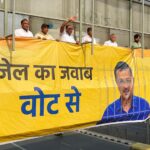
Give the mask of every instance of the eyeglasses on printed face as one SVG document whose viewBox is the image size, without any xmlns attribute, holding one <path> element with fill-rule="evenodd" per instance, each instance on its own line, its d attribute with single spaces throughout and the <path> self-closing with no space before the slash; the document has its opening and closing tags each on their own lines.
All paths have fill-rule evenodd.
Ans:
<svg viewBox="0 0 150 150">
<path fill-rule="evenodd" d="M 125 85 L 123 84 L 131 85 L 129 84 L 133 83 L 133 78 L 128 78 L 130 79 L 117 79 L 117 83 L 120 85 Z"/>
</svg>

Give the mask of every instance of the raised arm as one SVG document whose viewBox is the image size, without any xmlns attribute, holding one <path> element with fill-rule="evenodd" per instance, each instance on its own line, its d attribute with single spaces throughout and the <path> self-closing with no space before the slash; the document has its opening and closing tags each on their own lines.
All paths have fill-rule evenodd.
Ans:
<svg viewBox="0 0 150 150">
<path fill-rule="evenodd" d="M 69 17 L 68 21 L 63 22 L 63 23 L 60 28 L 60 33 L 63 33 L 66 25 L 71 22 L 74 22 L 75 21 L 77 17 L 75 16 L 74 16 L 70 18 Z"/>
</svg>

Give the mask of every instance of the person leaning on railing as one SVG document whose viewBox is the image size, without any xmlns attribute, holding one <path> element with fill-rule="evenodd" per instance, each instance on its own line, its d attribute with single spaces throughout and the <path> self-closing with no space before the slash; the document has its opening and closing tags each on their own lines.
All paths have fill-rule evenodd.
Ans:
<svg viewBox="0 0 150 150">
<path fill-rule="evenodd" d="M 44 40 L 54 40 L 54 38 L 48 33 L 49 29 L 49 25 L 44 23 L 44 24 L 41 25 L 41 31 L 36 34 L 35 33 L 35 38 L 41 39 Z"/>
<path fill-rule="evenodd" d="M 82 39 L 82 43 L 87 43 L 92 42 L 92 36 L 93 36 L 92 29 L 93 28 L 89 27 L 87 29 L 87 33 L 86 34 Z M 93 37 L 93 43 L 96 44 L 96 39 Z"/>
<path fill-rule="evenodd" d="M 31 31 L 29 29 L 30 24 L 29 26 L 29 20 L 25 18 L 26 19 L 21 20 L 21 28 L 20 29 L 16 29 L 15 32 L 15 36 L 20 37 L 33 37 L 33 35 Z"/>
<path fill-rule="evenodd" d="M 141 48 L 141 44 L 140 40 L 141 38 L 140 34 L 135 34 L 134 37 L 134 42 L 133 42 L 131 47 L 132 49 L 136 49 Z"/>
<path fill-rule="evenodd" d="M 73 25 L 70 24 L 70 23 L 75 21 L 76 20 L 76 16 L 74 16 L 70 18 L 69 17 L 68 21 L 66 21 L 61 25 L 60 30 L 60 41 L 72 43 L 77 43 L 78 45 L 78 43 L 74 38 L 73 33 L 74 29 Z"/>
<path fill-rule="evenodd" d="M 111 34 L 109 38 L 111 38 L 107 41 L 105 41 L 104 45 L 107 46 L 112 46 L 117 47 L 118 45 L 116 41 L 116 39 L 117 39 L 115 34 Z"/>
</svg>

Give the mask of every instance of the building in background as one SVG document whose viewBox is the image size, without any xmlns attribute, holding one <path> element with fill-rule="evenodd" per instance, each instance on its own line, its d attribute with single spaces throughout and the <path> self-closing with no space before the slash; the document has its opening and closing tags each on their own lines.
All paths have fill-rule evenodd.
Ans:
<svg viewBox="0 0 150 150">
<path fill-rule="evenodd" d="M 77 16 L 77 20 L 75 24 L 74 23 L 75 29 L 75 35 L 77 40 L 79 40 L 79 33 L 80 9 L 79 4 L 82 4 L 82 34 L 83 36 L 86 31 L 87 27 L 92 26 L 92 0 L 54 0 L 56 1 L 48 0 L 43 0 L 42 2 L 39 0 L 30 0 L 26 1 L 16 0 L 16 11 L 15 28 L 19 28 L 20 22 L 23 18 L 29 18 L 30 22 L 30 29 L 33 33 L 33 34 L 37 33 L 42 23 L 50 24 L 52 28 L 51 29 L 51 34 L 55 39 L 59 39 L 59 29 L 63 21 L 68 19 L 71 16 Z M 117 36 L 117 41 L 119 46 L 128 47 L 130 46 L 130 38 L 132 42 L 134 34 L 142 32 L 142 1 L 136 0 L 132 0 L 132 15 L 130 9 L 130 0 L 113 0 L 113 4 L 111 0 L 94 0 L 94 22 L 95 26 L 94 31 L 94 36 L 100 44 L 103 44 L 108 38 L 110 34 L 115 33 Z M 5 2 L 7 5 L 7 11 L 12 13 L 13 7 L 13 0 L 0 0 L 0 19 L 1 23 L 0 30 L 0 36 L 4 36 L 4 34 L 12 34 L 12 14 L 8 12 L 7 18 L 4 12 L 6 12 Z M 144 26 L 145 38 L 144 40 L 145 48 L 149 48 L 150 46 L 150 2 L 147 0 L 145 0 Z M 133 30 L 132 40 L 130 36 L 130 32 L 131 26 Z M 132 25 L 130 24 L 131 16 L 132 16 Z M 6 27 L 4 29 L 4 23 Z M 8 18 L 7 21 L 4 19 Z M 40 5 L 40 10 L 39 8 Z"/>
</svg>

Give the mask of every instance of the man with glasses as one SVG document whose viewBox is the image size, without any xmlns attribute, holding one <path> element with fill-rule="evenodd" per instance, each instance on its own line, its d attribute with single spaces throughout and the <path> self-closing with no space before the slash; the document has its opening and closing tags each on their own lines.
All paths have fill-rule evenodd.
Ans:
<svg viewBox="0 0 150 150">
<path fill-rule="evenodd" d="M 97 123 L 103 123 L 116 122 L 123 121 L 143 120 L 149 116 L 150 112 L 150 106 L 148 102 L 144 99 L 140 97 L 138 97 L 134 95 L 133 94 L 134 79 L 131 68 L 129 66 L 126 62 L 121 62 L 123 61 L 119 62 L 118 62 L 115 68 L 114 72 L 115 78 L 120 94 L 120 98 L 116 100 L 111 104 L 108 106 L 103 115 L 102 120 Z"/>
</svg>

